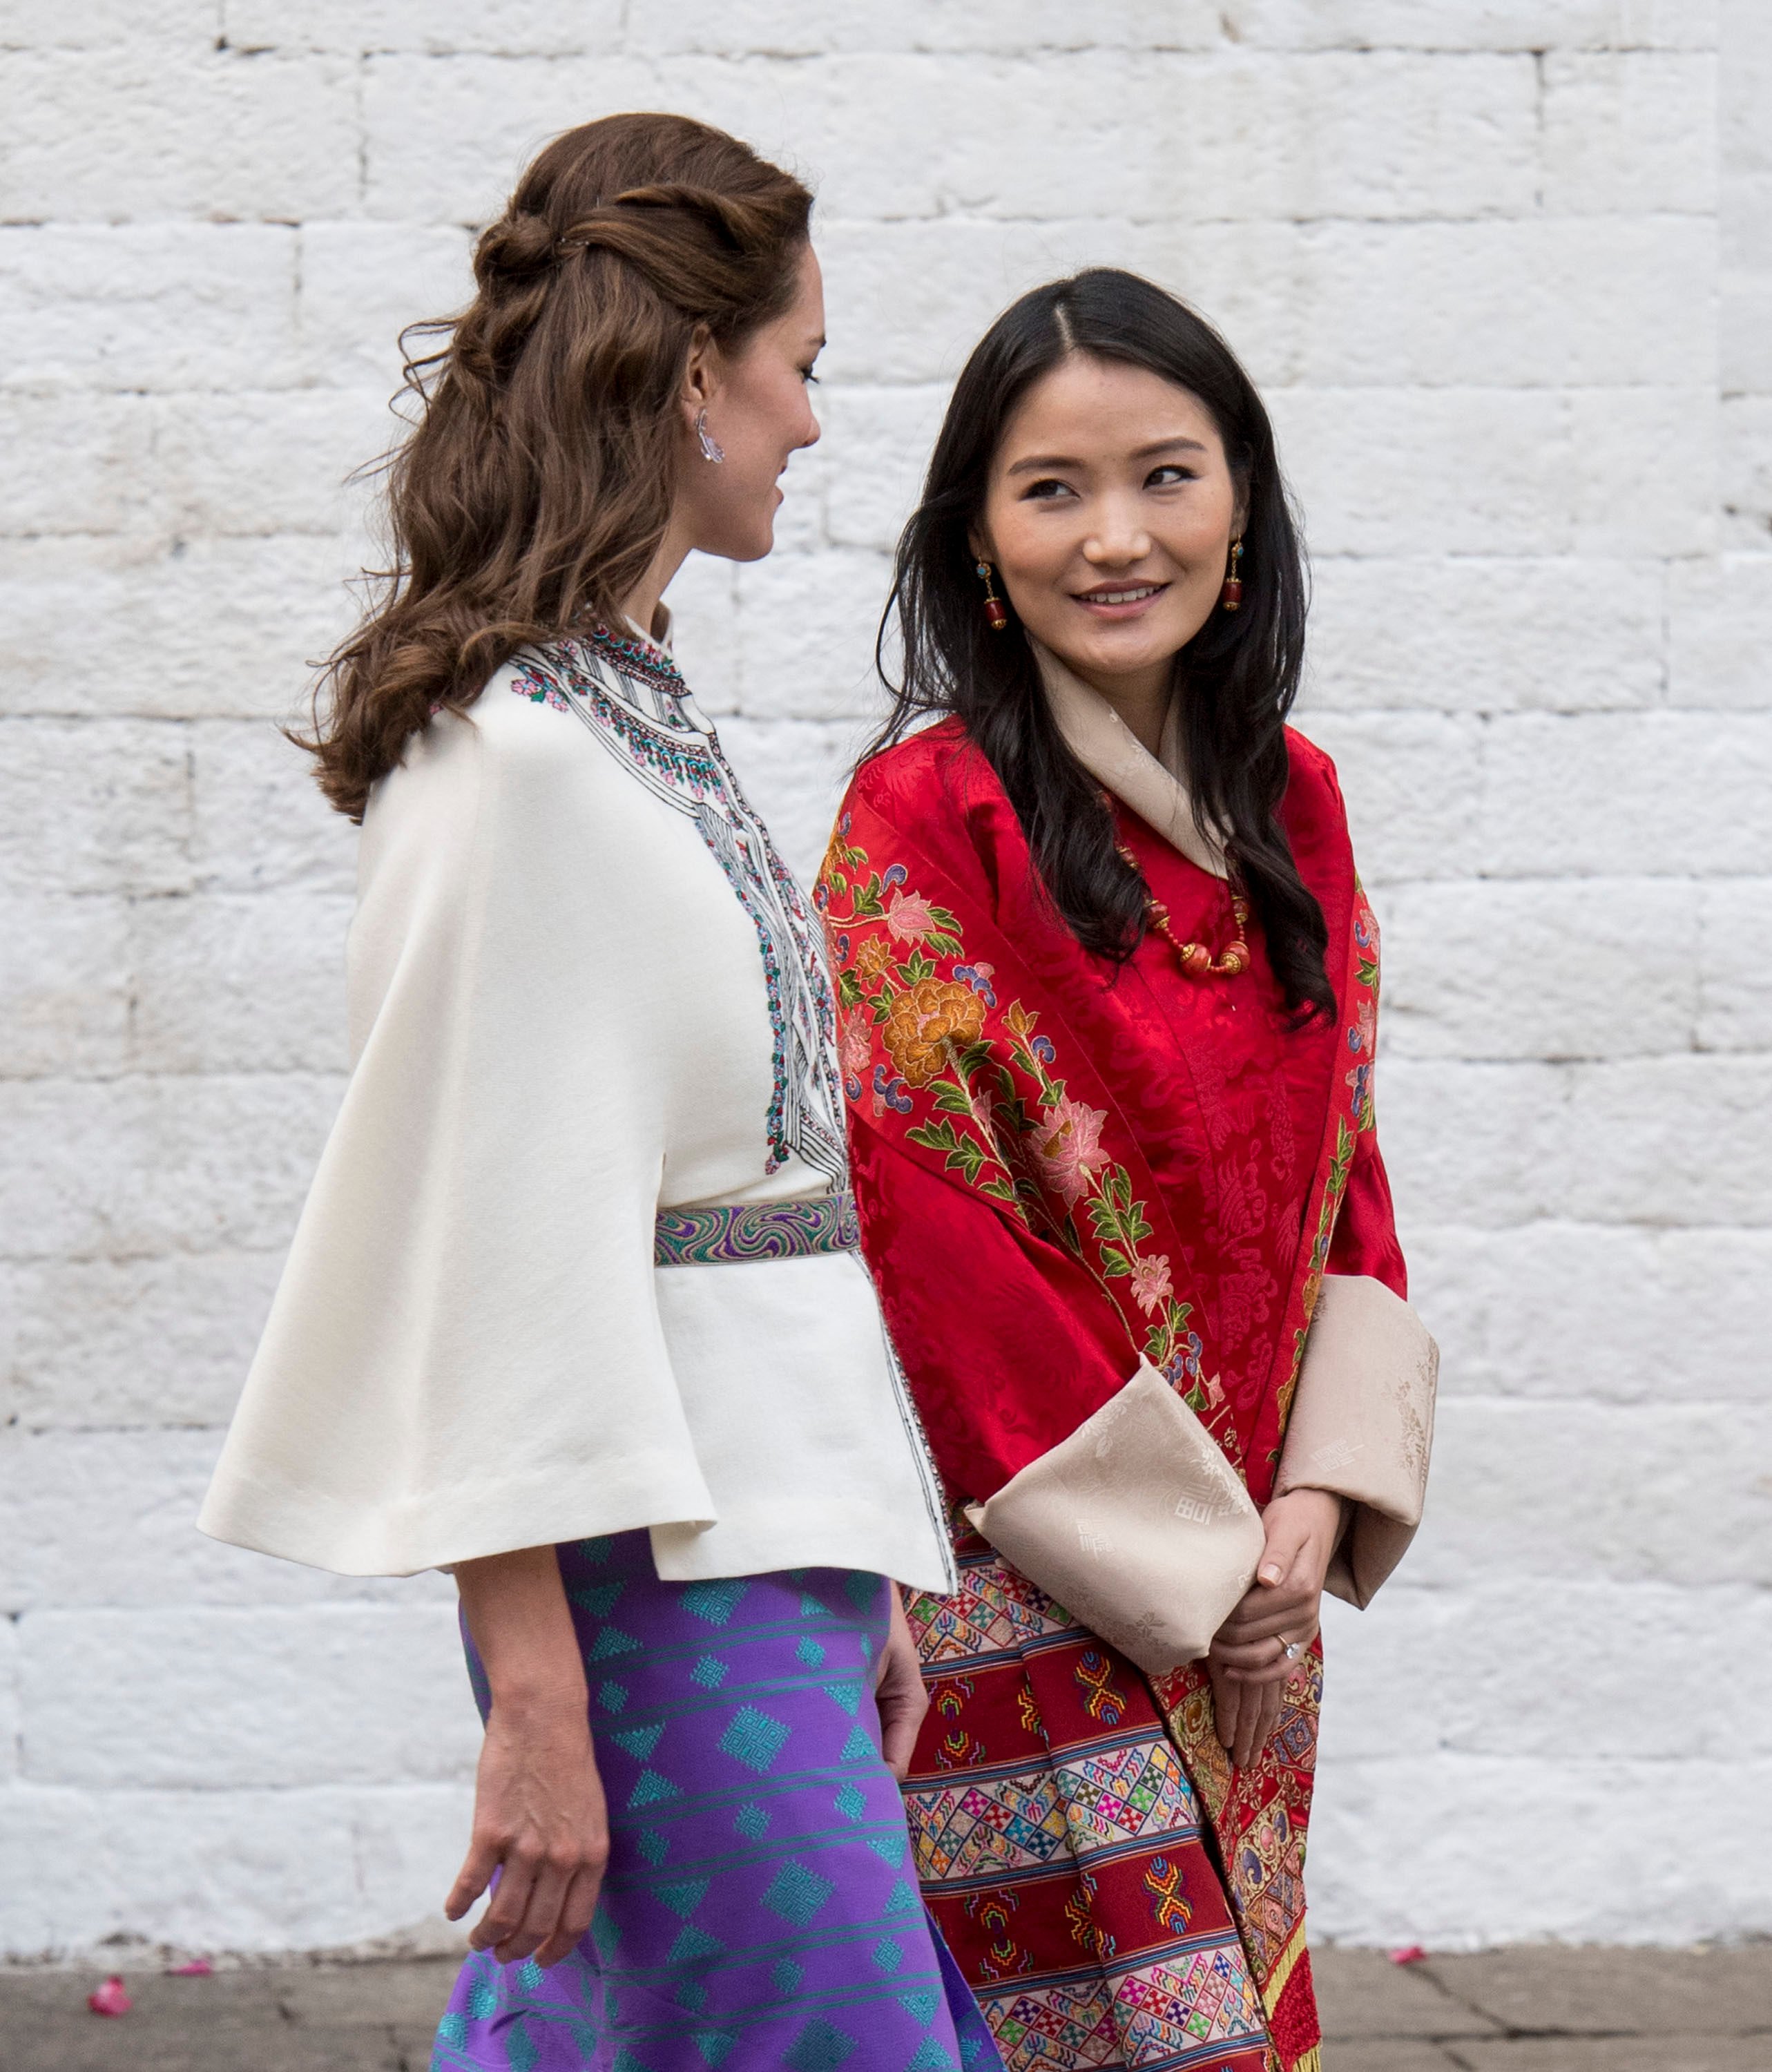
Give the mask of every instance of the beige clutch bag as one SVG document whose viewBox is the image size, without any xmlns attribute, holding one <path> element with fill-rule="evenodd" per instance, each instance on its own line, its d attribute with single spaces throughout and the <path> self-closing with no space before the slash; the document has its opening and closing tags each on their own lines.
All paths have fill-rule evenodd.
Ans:
<svg viewBox="0 0 1772 2072">
<path fill-rule="evenodd" d="M 1320 1487 L 1351 1500 L 1355 1509 L 1325 1581 L 1331 1593 L 1363 1608 L 1400 1560 L 1420 1522 L 1431 1449 L 1438 1362 L 1437 1346 L 1409 1304 L 1370 1277 L 1328 1276 L 1321 1284 L 1279 1469 L 1275 1494 L 1300 1487 Z"/>
<path fill-rule="evenodd" d="M 966 1515 L 986 1540 L 1072 1615 L 1149 1672 L 1159 1675 L 1205 1655 L 1218 1628 L 1249 1588 L 1264 1542 L 1260 1516 L 1242 1483 L 1193 1411 L 1153 1367 L 1143 1362 L 1129 1383 L 1065 1441 L 1026 1466 L 984 1505 L 968 1507 Z"/>
</svg>

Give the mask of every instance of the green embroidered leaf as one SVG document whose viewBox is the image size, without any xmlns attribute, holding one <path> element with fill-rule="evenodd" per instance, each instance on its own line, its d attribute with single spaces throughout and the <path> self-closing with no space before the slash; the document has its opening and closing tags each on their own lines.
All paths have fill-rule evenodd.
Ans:
<svg viewBox="0 0 1772 2072">
<path fill-rule="evenodd" d="M 944 1163 L 944 1170 L 960 1170 L 969 1183 L 976 1183 L 985 1161 L 985 1152 L 973 1139 L 967 1138 L 960 1141 L 948 1155 Z"/>
<path fill-rule="evenodd" d="M 1375 960 L 1362 957 L 1357 967 L 1357 981 L 1362 987 L 1372 988 L 1376 986 L 1379 978 L 1379 966 Z"/>
<path fill-rule="evenodd" d="M 927 932 L 923 939 L 939 955 L 956 957 L 961 953 L 964 946 L 960 937 L 944 931 L 937 930 Z"/>
<path fill-rule="evenodd" d="M 991 1197 L 1013 1204 L 1017 1202 L 1016 1191 L 1009 1182 L 1000 1178 L 994 1178 L 980 1182 L 981 1191 Z"/>
<path fill-rule="evenodd" d="M 936 1108 L 942 1112 L 971 1116 L 972 1102 L 966 1088 L 952 1080 L 938 1079 L 931 1083 Z"/>
<path fill-rule="evenodd" d="M 1110 1244 L 1104 1244 L 1101 1249 L 1101 1257 L 1106 1273 L 1112 1278 L 1129 1276 L 1134 1270 L 1135 1260 L 1118 1248 Z"/>
<path fill-rule="evenodd" d="M 952 1121 L 942 1120 L 910 1128 L 906 1132 L 907 1140 L 931 1150 L 946 1152 L 953 1150 L 960 1141 Z"/>
<path fill-rule="evenodd" d="M 899 974 L 907 988 L 936 975 L 937 966 L 919 951 L 913 951 L 898 968 Z"/>
<path fill-rule="evenodd" d="M 860 1005 L 866 997 L 859 978 L 853 969 L 845 967 L 837 974 L 837 995 L 840 1004 L 846 1008 L 852 1008 Z"/>
</svg>

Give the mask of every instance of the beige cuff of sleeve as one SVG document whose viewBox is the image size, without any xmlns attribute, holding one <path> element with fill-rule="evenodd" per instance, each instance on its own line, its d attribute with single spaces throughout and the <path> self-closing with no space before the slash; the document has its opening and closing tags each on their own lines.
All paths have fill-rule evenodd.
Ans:
<svg viewBox="0 0 1772 2072">
<path fill-rule="evenodd" d="M 1301 1487 L 1322 1488 L 1350 1500 L 1355 1509 L 1325 1581 L 1330 1593 L 1363 1608 L 1400 1562 L 1420 1522 L 1432 1444 L 1439 1350 L 1412 1307 L 1377 1280 L 1365 1276 L 1328 1276 L 1322 1280 L 1293 1406 L 1276 1485 L 1276 1495 Z"/>
<path fill-rule="evenodd" d="M 1249 1588 L 1265 1540 L 1260 1516 L 1240 1479 L 1193 1411 L 1152 1366 L 1145 1362 L 1114 1397 L 1066 1440 L 1026 1466 L 983 1506 L 968 1507 L 967 1515 L 981 1535 L 1067 1611 L 1149 1673 L 1161 1674 L 1207 1655 L 1215 1634 Z"/>
</svg>

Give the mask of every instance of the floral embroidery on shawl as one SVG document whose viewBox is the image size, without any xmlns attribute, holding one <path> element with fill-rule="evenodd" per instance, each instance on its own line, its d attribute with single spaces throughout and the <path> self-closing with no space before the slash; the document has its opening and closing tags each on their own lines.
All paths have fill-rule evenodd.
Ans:
<svg viewBox="0 0 1772 2072">
<path fill-rule="evenodd" d="M 1203 1417 L 1214 1408 L 1199 1377 L 1200 1338 L 1189 1326 L 1194 1307 L 1175 1293 L 1167 1255 L 1151 1252 L 1148 1203 L 1103 1138 L 1109 1115 L 1070 1093 L 1054 1041 L 1038 1030 L 1039 1016 L 1014 999 L 999 1011 L 993 965 L 968 962 L 956 915 L 909 886 L 909 870 L 895 860 L 880 870 L 853 836 L 853 815 L 845 815 L 833 837 L 814 896 L 823 914 L 837 976 L 845 1087 L 850 1101 L 920 1118 L 902 1131 L 907 1141 L 939 1156 L 944 1167 L 1079 1260 L 1125 1315 L 1137 1349 L 1184 1392 Z"/>
<path fill-rule="evenodd" d="M 769 1173 L 796 1155 L 840 1188 L 848 1178 L 841 1097 L 832 1055 L 836 1018 L 820 936 L 797 885 L 777 854 L 763 824 L 750 807 L 710 725 L 701 716 L 680 673 L 660 651 L 598 628 L 583 636 L 523 651 L 514 661 L 510 687 L 520 696 L 578 717 L 664 803 L 692 819 L 755 927 L 764 970 L 774 1045 L 771 1100 L 767 1118 Z"/>
</svg>

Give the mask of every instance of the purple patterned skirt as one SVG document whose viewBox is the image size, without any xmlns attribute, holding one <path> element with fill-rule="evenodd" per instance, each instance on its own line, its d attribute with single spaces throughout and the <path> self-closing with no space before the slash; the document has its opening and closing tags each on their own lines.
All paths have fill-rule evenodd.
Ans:
<svg viewBox="0 0 1772 2072">
<path fill-rule="evenodd" d="M 611 1856 L 595 1920 L 571 1956 L 546 1971 L 532 1962 L 502 1967 L 486 1952 L 467 1959 L 439 2027 L 432 2072 L 997 2072 L 1000 2061 L 970 1993 L 941 1944 L 920 1899 L 899 1790 L 881 1757 L 873 1675 L 887 1632 L 889 1585 L 878 1576 L 820 1568 L 685 1585 L 657 1580 L 646 1532 L 561 1545 L 557 1552 L 588 1674 L 591 1722 L 611 1815 Z M 482 1667 L 469 1642 L 469 1670 L 483 1717 L 489 1700 Z"/>
</svg>

